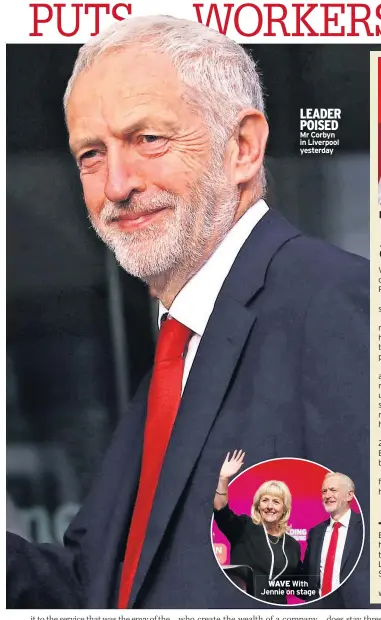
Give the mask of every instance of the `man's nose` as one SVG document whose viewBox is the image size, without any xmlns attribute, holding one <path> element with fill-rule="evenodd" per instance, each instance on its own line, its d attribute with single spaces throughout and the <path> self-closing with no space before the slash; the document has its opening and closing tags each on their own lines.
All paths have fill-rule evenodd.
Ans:
<svg viewBox="0 0 381 620">
<path fill-rule="evenodd" d="M 107 161 L 107 176 L 104 191 L 106 198 L 112 202 L 127 201 L 133 191 L 143 191 L 147 188 L 143 176 L 142 169 L 142 165 L 137 154 L 134 152 L 132 147 L 124 145 L 118 145 L 110 149 L 109 147 Z"/>
</svg>

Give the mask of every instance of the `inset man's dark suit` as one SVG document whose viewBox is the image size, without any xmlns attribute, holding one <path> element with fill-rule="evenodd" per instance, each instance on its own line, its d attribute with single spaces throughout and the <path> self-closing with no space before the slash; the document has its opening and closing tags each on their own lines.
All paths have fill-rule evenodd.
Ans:
<svg viewBox="0 0 381 620">
<path fill-rule="evenodd" d="M 318 591 L 321 587 L 320 578 L 320 572 L 321 556 L 324 538 L 326 530 L 330 523 L 330 519 L 327 520 L 317 525 L 310 530 L 308 534 L 307 546 L 303 562 L 303 573 L 308 580 L 311 587 Z M 363 541 L 363 526 L 361 516 L 357 513 L 351 511 L 347 534 L 344 547 L 340 570 L 340 584 L 346 579 L 352 571 L 359 557 Z"/>
<path fill-rule="evenodd" d="M 344 471 L 356 481 L 359 502 L 368 507 L 369 469 L 369 339 L 368 262 L 318 240 L 308 239 L 275 212 L 270 210 L 255 227 L 239 253 L 217 299 L 191 368 L 165 459 L 132 592 L 131 606 L 146 608 L 259 608 L 267 605 L 251 599 L 229 584 L 215 561 L 210 536 L 212 504 L 222 460 L 227 452 L 239 447 L 245 451 L 247 464 L 277 457 L 298 457 L 313 460 L 335 471 Z M 102 469 L 87 500 L 65 535 L 65 549 L 31 545 L 13 535 L 8 538 L 8 607 L 108 608 L 116 605 L 119 579 L 139 476 L 149 377 L 146 378 L 117 430 Z M 342 588 L 316 605 L 332 608 L 362 608 L 368 606 L 369 562 L 366 558 Z"/>
</svg>

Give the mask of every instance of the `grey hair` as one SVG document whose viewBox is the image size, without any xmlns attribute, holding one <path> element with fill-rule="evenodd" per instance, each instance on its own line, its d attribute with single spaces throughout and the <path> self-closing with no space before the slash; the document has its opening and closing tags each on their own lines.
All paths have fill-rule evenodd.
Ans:
<svg viewBox="0 0 381 620">
<path fill-rule="evenodd" d="M 77 57 L 64 97 L 64 106 L 65 112 L 75 82 L 80 73 L 89 68 L 100 55 L 122 49 L 130 45 L 139 45 L 140 49 L 148 49 L 168 54 L 186 90 L 185 94 L 192 105 L 201 110 L 216 148 L 222 150 L 235 129 L 239 112 L 248 107 L 254 107 L 264 114 L 265 110 L 261 81 L 254 60 L 246 53 L 242 47 L 224 35 L 199 23 L 173 17 L 161 15 L 131 18 L 115 23 L 82 46 Z M 265 176 L 263 168 L 259 179 L 263 194 L 265 183 Z"/>
<path fill-rule="evenodd" d="M 336 476 L 340 476 L 343 481 L 343 482 L 347 487 L 349 491 L 355 491 L 355 487 L 354 483 L 350 477 L 346 475 L 339 472 L 330 472 L 328 473 L 327 473 L 324 479 L 325 480 L 329 477 Z"/>
</svg>

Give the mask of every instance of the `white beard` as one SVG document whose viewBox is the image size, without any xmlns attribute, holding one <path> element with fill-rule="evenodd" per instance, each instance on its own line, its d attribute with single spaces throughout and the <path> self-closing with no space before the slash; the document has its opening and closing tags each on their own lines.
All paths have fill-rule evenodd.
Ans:
<svg viewBox="0 0 381 620">
<path fill-rule="evenodd" d="M 228 182 L 221 163 L 204 173 L 191 189 L 188 197 L 184 198 L 163 190 L 154 194 L 134 193 L 130 199 L 120 203 L 105 202 L 97 224 L 91 219 L 94 228 L 99 236 L 114 253 L 117 261 L 127 272 L 151 284 L 158 278 L 170 277 L 177 273 L 196 271 L 204 262 L 206 249 L 212 243 L 212 251 L 217 246 L 232 226 L 239 199 L 239 190 Z M 128 233 L 122 232 L 118 229 L 117 223 L 111 220 L 123 213 L 138 213 L 157 210 L 167 207 L 167 212 L 161 217 L 139 230 Z"/>
</svg>

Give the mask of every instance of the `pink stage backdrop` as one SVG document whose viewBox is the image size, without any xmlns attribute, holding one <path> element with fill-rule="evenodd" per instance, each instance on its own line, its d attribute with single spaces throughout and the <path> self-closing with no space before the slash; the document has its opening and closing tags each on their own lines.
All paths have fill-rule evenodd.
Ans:
<svg viewBox="0 0 381 620">
<path fill-rule="evenodd" d="M 271 480 L 281 480 L 289 487 L 292 497 L 292 509 L 289 523 L 291 527 L 289 534 L 299 541 L 303 560 L 306 547 L 308 530 L 329 517 L 322 505 L 321 496 L 321 488 L 324 477 L 330 470 L 312 462 L 289 458 L 273 460 L 259 464 L 245 471 L 234 479 L 229 486 L 229 505 L 236 514 L 250 514 L 254 493 L 263 482 Z M 230 545 L 213 520 L 212 529 L 213 545 L 217 561 L 222 565 L 230 563 Z M 359 505 L 355 497 L 350 507 L 356 512 L 360 512 Z M 300 604 L 301 600 L 294 597 L 288 597 L 288 604 Z"/>
</svg>

